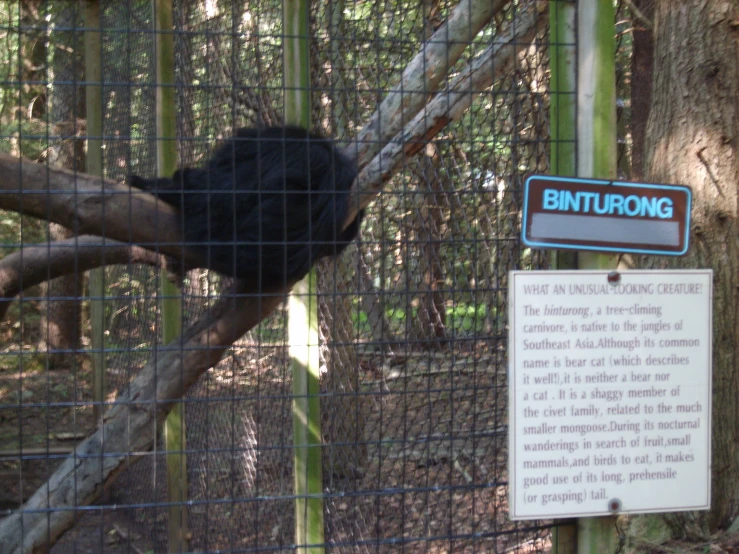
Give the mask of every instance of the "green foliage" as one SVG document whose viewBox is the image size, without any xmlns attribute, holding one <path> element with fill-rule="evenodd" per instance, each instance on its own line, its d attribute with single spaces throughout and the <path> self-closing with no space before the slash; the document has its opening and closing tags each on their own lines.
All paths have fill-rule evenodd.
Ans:
<svg viewBox="0 0 739 554">
<path fill-rule="evenodd" d="M 468 304 L 458 304 L 447 310 L 447 326 L 454 330 L 455 334 L 460 335 L 465 335 L 484 332 L 485 327 L 485 321 L 488 315 L 488 306 L 481 304 L 476 305 Z"/>
<path fill-rule="evenodd" d="M 447 328 L 453 331 L 457 336 L 465 336 L 485 332 L 485 323 L 490 314 L 490 308 L 484 304 L 458 303 L 447 309 Z M 398 307 L 386 307 L 384 316 L 394 332 L 402 334 L 408 322 L 408 311 Z M 369 318 L 366 312 L 360 309 L 351 311 L 351 320 L 354 327 L 360 334 L 370 332 Z M 413 320 L 418 317 L 418 309 L 414 307 L 410 311 L 410 316 Z M 492 315 L 496 315 L 496 310 L 492 307 Z"/>
<path fill-rule="evenodd" d="M 3 352 L 0 356 L 0 374 L 7 372 L 18 372 L 22 370 L 25 373 L 37 373 L 45 370 L 45 364 L 46 356 L 39 353 L 22 352 L 14 351 L 12 352 Z M 11 381 L 4 381 L 3 387 L 0 387 L 0 397 L 10 394 L 10 388 Z"/>
<path fill-rule="evenodd" d="M 41 158 L 45 152 L 48 145 L 47 132 L 47 126 L 45 122 L 37 119 L 22 119 L 6 124 L 0 124 L 0 153 L 11 154 L 17 155 L 19 153 L 23 156 L 35 160 Z"/>
<path fill-rule="evenodd" d="M 3 246 L 0 249 L 0 257 L 3 257 L 18 249 L 22 241 L 25 244 L 37 244 L 46 241 L 46 226 L 40 220 L 13 212 L 0 210 L 0 242 Z"/>
<path fill-rule="evenodd" d="M 350 313 L 350 317 L 352 322 L 353 327 L 361 334 L 367 333 L 371 332 L 368 315 L 363 311 L 352 310 Z"/>
<path fill-rule="evenodd" d="M 401 308 L 397 307 L 387 307 L 385 316 L 391 321 L 400 322 L 406 322 L 406 311 Z M 414 318 L 417 316 L 417 309 L 412 309 L 411 311 Z"/>
</svg>

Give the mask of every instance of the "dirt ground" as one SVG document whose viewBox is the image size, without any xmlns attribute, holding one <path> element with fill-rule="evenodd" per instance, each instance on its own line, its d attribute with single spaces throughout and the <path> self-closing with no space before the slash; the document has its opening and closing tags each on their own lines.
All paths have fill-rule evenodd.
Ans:
<svg viewBox="0 0 739 554">
<path fill-rule="evenodd" d="M 464 553 L 469 552 L 547 552 L 550 548 L 548 522 L 510 522 L 507 517 L 506 436 L 507 392 L 501 354 L 490 344 L 479 343 L 453 353 L 408 352 L 390 362 L 372 353 L 359 355 L 360 389 L 356 405 L 364 421 L 363 441 L 358 446 L 362 467 L 353 475 L 331 475 L 331 463 L 324 469 L 326 537 L 330 552 Z M 245 356 L 238 362 L 227 360 L 209 372 L 189 394 L 187 403 L 189 519 L 193 550 L 292 552 L 293 519 L 289 382 L 284 349 L 263 349 L 261 357 Z M 71 368 L 46 371 L 42 353 L 17 350 L 10 346 L 0 358 L 0 518 L 41 486 L 76 443 L 93 430 L 89 365 L 84 359 Z M 166 551 L 165 464 L 162 453 L 154 453 L 125 472 L 100 504 L 79 512 L 79 521 L 52 550 L 55 554 L 118 552 L 148 553 Z M 739 533 L 721 535 L 703 543 L 673 541 L 660 545 L 643 544 L 631 551 L 658 554 L 693 552 L 739 554 Z M 323 458 L 339 456 L 347 450 L 327 448 Z"/>
</svg>

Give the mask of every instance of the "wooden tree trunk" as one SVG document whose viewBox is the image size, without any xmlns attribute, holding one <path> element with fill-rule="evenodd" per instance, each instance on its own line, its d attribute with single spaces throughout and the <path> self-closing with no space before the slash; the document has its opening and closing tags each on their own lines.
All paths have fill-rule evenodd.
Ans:
<svg viewBox="0 0 739 554">
<path fill-rule="evenodd" d="M 420 254 L 417 271 L 420 276 L 418 287 L 420 291 L 416 299 L 418 303 L 418 316 L 413 319 L 411 339 L 428 348 L 446 347 L 446 313 L 445 298 L 442 289 L 444 278 L 441 262 L 441 243 L 444 214 L 442 184 L 438 172 L 439 161 L 434 147 L 427 147 L 427 152 L 417 155 L 419 159 L 419 204 L 416 226 L 418 230 L 416 234 L 419 246 Z"/>
<path fill-rule="evenodd" d="M 49 149 L 49 164 L 55 167 L 80 171 L 85 169 L 83 141 L 77 138 L 79 131 L 77 122 L 84 114 L 84 94 L 81 87 L 75 83 L 75 72 L 81 65 L 81 35 L 78 31 L 54 33 L 51 44 L 55 47 L 52 64 L 55 82 L 65 83 L 54 87 L 50 100 L 50 113 L 55 129 L 55 134 L 60 137 Z M 42 348 L 48 352 L 49 368 L 68 367 L 74 363 L 74 357 L 67 352 L 77 350 L 80 341 L 81 327 L 80 303 L 77 299 L 82 295 L 83 283 L 83 272 L 77 272 L 50 281 L 44 286 L 46 299 L 41 306 L 40 332 Z M 56 24 L 70 29 L 78 16 L 75 5 L 68 5 L 56 12 Z M 48 227 L 49 239 L 55 241 L 74 237 L 74 232 L 52 222 Z"/>
<path fill-rule="evenodd" d="M 428 144 L 424 153 L 419 153 L 419 187 L 422 191 L 419 226 L 420 230 L 421 257 L 419 261 L 419 271 L 423 275 L 420 287 L 422 291 L 419 300 L 418 316 L 415 320 L 414 338 L 418 339 L 427 346 L 444 344 L 437 341 L 446 338 L 446 322 L 445 299 L 440 289 L 445 281 L 441 265 L 441 240 L 443 217 L 441 182 L 439 175 L 439 157 L 435 146 Z M 429 40 L 436 25 L 435 20 L 438 14 L 440 1 L 436 0 L 424 0 L 425 38 Z"/>
<path fill-rule="evenodd" d="M 651 106 L 646 135 L 646 176 L 649 181 L 690 185 L 694 193 L 693 218 L 690 250 L 687 256 L 669 263 L 674 266 L 689 268 L 714 268 L 713 376 L 712 510 L 707 517 L 679 514 L 670 518 L 684 534 L 693 520 L 699 524 L 695 534 L 705 534 L 707 528 L 726 527 L 739 512 L 739 303 L 739 229 L 737 220 L 739 171 L 739 55 L 737 44 L 739 9 L 736 4 L 718 0 L 674 2 L 670 0 L 656 0 L 655 5 L 654 30 L 654 75 Z"/>
<path fill-rule="evenodd" d="M 350 256 L 346 254 L 337 263 L 336 267 L 330 262 L 321 264 L 321 278 L 319 282 L 320 298 L 320 314 L 322 342 L 322 362 L 328 369 L 322 380 L 322 390 L 328 394 L 321 399 L 324 423 L 322 427 L 326 444 L 324 448 L 324 478 L 336 486 L 332 479 L 355 479 L 363 475 L 367 464 L 367 447 L 365 441 L 365 399 L 360 394 L 357 352 L 354 343 L 355 339 L 354 326 L 351 316 L 353 308 L 349 296 L 340 293 L 357 289 L 358 276 L 351 276 Z M 352 259 L 356 255 L 352 246 Z"/>
<path fill-rule="evenodd" d="M 81 332 L 81 315 L 79 298 L 82 294 L 83 286 L 83 273 L 78 273 L 64 276 L 50 281 L 44 285 L 46 299 L 42 302 L 41 309 L 40 328 L 41 348 L 48 353 L 48 363 L 50 369 L 57 369 L 63 367 L 71 367 L 74 363 L 74 354 L 68 353 L 77 349 L 79 345 Z M 49 227 L 49 238 L 54 241 L 70 238 L 75 235 L 67 229 L 59 225 L 51 223 Z"/>
<path fill-rule="evenodd" d="M 645 152 L 644 143 L 651 99 L 651 77 L 653 73 L 653 38 L 652 29 L 632 13 L 633 29 L 633 40 L 631 92 L 631 125 L 632 143 L 631 178 L 636 181 L 644 179 L 644 156 Z M 634 4 L 643 16 L 653 22 L 654 10 L 654 0 L 634 0 Z"/>
</svg>

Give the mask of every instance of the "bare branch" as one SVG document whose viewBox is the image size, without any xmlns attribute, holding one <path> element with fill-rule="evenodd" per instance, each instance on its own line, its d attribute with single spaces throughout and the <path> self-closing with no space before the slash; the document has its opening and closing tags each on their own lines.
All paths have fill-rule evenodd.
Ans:
<svg viewBox="0 0 739 554">
<path fill-rule="evenodd" d="M 11 554 L 45 551 L 62 533 L 73 525 L 76 515 L 75 507 L 88 505 L 95 501 L 104 489 L 111 484 L 122 470 L 152 449 L 158 428 L 174 405 L 203 373 L 218 362 L 233 342 L 257 324 L 281 303 L 290 287 L 273 295 L 246 296 L 243 284 L 237 282 L 218 301 L 213 308 L 205 312 L 184 336 L 158 351 L 105 415 L 102 426 L 92 435 L 79 444 L 72 456 L 63 461 L 46 483 L 17 511 L 0 522 L 0 552 Z"/>
<path fill-rule="evenodd" d="M 544 12 L 544 4 L 537 2 L 518 12 L 516 24 L 475 59 L 450 83 L 448 90 L 438 93 L 403 129 L 390 143 L 363 168 L 353 186 L 354 191 L 358 197 L 357 209 L 350 211 L 348 222 L 352 221 L 358 210 L 367 206 L 375 197 L 384 183 L 393 176 L 404 159 L 415 154 L 450 122 L 459 118 L 469 107 L 477 95 L 491 86 L 493 82 L 510 71 L 520 52 L 525 49 L 535 34 L 538 17 Z"/>
<path fill-rule="evenodd" d="M 490 20 L 494 14 L 500 11 L 507 2 L 506 0 L 462 0 L 452 11 L 448 18 L 424 44 L 405 69 L 396 88 L 387 95 L 353 143 L 345 150 L 357 159 L 360 167 L 371 161 L 382 148 L 385 142 L 395 136 L 411 118 L 415 116 L 423 109 L 427 102 L 428 95 L 436 91 L 440 83 L 447 77 L 450 67 L 454 65 L 472 40 Z"/>
<path fill-rule="evenodd" d="M 101 266 L 117 264 L 146 264 L 162 268 L 166 268 L 166 260 L 164 256 L 137 246 L 99 237 L 85 235 L 43 245 L 25 247 L 0 259 L 0 299 L 11 299 L 25 289 L 51 279 L 76 272 L 82 272 Z M 0 320 L 4 317 L 10 302 L 0 302 Z"/>
</svg>

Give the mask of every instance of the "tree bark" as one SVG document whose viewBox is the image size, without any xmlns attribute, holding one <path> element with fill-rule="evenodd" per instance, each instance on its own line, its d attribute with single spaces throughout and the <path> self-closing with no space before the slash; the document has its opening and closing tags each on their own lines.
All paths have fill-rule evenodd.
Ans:
<svg viewBox="0 0 739 554">
<path fill-rule="evenodd" d="M 358 479 L 363 475 L 367 465 L 367 447 L 365 441 L 365 397 L 360 394 L 357 353 L 355 343 L 354 325 L 351 316 L 353 308 L 350 296 L 341 291 L 356 290 L 358 277 L 350 277 L 352 261 L 355 265 L 358 253 L 353 246 L 350 254 L 346 253 L 334 263 L 322 262 L 319 272 L 319 300 L 322 362 L 328 368 L 320 386 L 327 394 L 322 400 L 323 431 L 325 440 L 323 461 L 324 467 L 324 480 L 328 480 L 332 488 L 342 479 Z"/>
<path fill-rule="evenodd" d="M 91 175 L 47 167 L 23 158 L 0 154 L 0 209 L 8 210 L 60 224 L 80 234 L 92 234 L 125 242 L 137 243 L 180 260 L 188 252 L 183 252 L 179 211 L 146 192 Z M 192 255 L 185 260 L 194 264 L 199 261 Z"/>
<path fill-rule="evenodd" d="M 30 114 L 32 118 L 42 119 L 48 115 L 53 129 L 52 138 L 45 152 L 48 165 L 74 170 L 84 170 L 84 151 L 81 141 L 76 140 L 77 122 L 84 111 L 83 98 L 74 74 L 81 50 L 79 32 L 66 30 L 74 27 L 77 6 L 70 4 L 53 11 L 55 24 L 64 30 L 54 30 L 48 38 L 40 31 L 35 31 L 23 80 L 27 82 L 52 80 L 55 84 L 45 102 L 47 92 L 39 89 Z M 68 274 L 43 285 L 39 325 L 40 342 L 39 349 L 47 352 L 47 360 L 51 369 L 72 363 L 72 359 L 67 352 L 77 350 L 80 338 L 80 304 L 77 299 L 82 293 L 82 274 Z M 20 5 L 23 18 L 29 20 L 28 28 L 40 28 L 46 8 L 39 2 L 25 1 Z M 47 227 L 47 232 L 51 240 L 66 239 L 73 235 L 69 230 L 51 222 Z"/>
<path fill-rule="evenodd" d="M 68 267 L 64 276 L 51 280 L 43 287 L 39 326 L 40 330 L 40 339 L 39 350 L 46 353 L 49 369 L 57 369 L 74 365 L 74 357 L 69 354 L 76 351 L 79 345 L 81 332 L 81 304 L 79 300 L 83 291 L 83 274 L 78 268 L 75 272 L 73 264 L 71 274 Z M 73 234 L 63 227 L 52 223 L 49 227 L 49 235 L 52 240 L 60 240 L 70 238 Z"/>
<path fill-rule="evenodd" d="M 417 212 L 416 230 L 418 246 L 420 253 L 417 271 L 419 275 L 418 314 L 413 320 L 411 338 L 427 348 L 445 348 L 447 335 L 445 297 L 443 293 L 444 277 L 441 255 L 441 242 L 443 233 L 444 211 L 444 201 L 443 188 L 439 171 L 439 158 L 435 147 L 428 146 L 425 153 L 419 153 L 418 168 L 419 205 Z"/>
<path fill-rule="evenodd" d="M 633 41 L 631 91 L 631 129 L 632 141 L 631 178 L 637 181 L 644 179 L 645 173 L 644 163 L 646 126 L 648 120 L 651 97 L 651 79 L 653 71 L 653 40 L 652 29 L 647 27 L 643 22 L 632 14 Z M 643 16 L 652 22 L 654 14 L 654 0 L 633 0 L 634 4 Z"/>
<path fill-rule="evenodd" d="M 668 262 L 673 266 L 689 268 L 712 268 L 714 272 L 712 506 L 709 514 L 677 514 L 669 518 L 673 528 L 685 533 L 691 522 L 699 522 L 687 533 L 702 535 L 708 530 L 727 526 L 739 511 L 739 343 L 739 289 L 736 284 L 739 273 L 738 183 L 739 179 L 739 54 L 737 46 L 739 14 L 738 5 L 717 0 L 689 0 L 676 4 L 670 0 L 656 0 L 655 5 L 654 30 L 654 75 L 651 106 L 646 135 L 647 180 L 655 182 L 684 184 L 692 187 L 694 199 L 689 253 L 681 259 Z"/>
<path fill-rule="evenodd" d="M 385 301 L 383 294 L 375 285 L 371 274 L 372 270 L 371 264 L 366 261 L 371 255 L 370 245 L 365 245 L 360 255 L 359 265 L 358 269 L 360 282 L 359 290 L 361 298 L 362 308 L 367 315 L 369 330 L 372 340 L 383 352 L 388 353 L 397 347 L 398 340 L 391 331 L 391 326 L 384 312 Z"/>
</svg>

